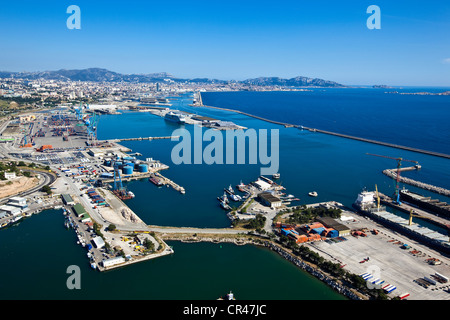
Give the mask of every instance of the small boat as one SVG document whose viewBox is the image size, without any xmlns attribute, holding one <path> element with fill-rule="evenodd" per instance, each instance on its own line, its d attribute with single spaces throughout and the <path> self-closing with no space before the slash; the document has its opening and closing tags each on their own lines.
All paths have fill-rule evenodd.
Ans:
<svg viewBox="0 0 450 320">
<path fill-rule="evenodd" d="M 239 185 L 236 186 L 236 187 L 239 191 L 244 192 L 244 189 L 246 185 L 241 181 Z"/>
<path fill-rule="evenodd" d="M 228 203 L 229 201 L 227 196 L 225 192 L 222 197 L 218 197 L 217 199 L 221 202 Z"/>
<path fill-rule="evenodd" d="M 97 266 L 93 261 L 91 264 L 91 268 L 94 269 L 98 268 L 97 267 Z"/>
<path fill-rule="evenodd" d="M 230 208 L 230 207 L 226 202 L 222 201 L 221 200 L 220 204 L 222 208 L 227 210 L 232 208 Z"/>
<path fill-rule="evenodd" d="M 242 200 L 241 196 L 235 194 L 231 194 L 230 196 L 232 200 L 238 202 L 236 201 L 240 201 Z"/>
<path fill-rule="evenodd" d="M 308 195 L 314 197 L 318 196 L 318 193 L 315 191 L 311 191 L 313 192 L 309 192 Z"/>
<path fill-rule="evenodd" d="M 231 195 L 232 194 L 234 194 L 234 191 L 231 185 L 228 187 L 229 188 L 224 190 Z"/>
<path fill-rule="evenodd" d="M 222 297 L 218 298 L 218 300 L 236 300 L 233 293 L 230 291 L 231 292 Z"/>
<path fill-rule="evenodd" d="M 272 175 L 273 179 L 279 179 L 280 178 L 280 174 L 278 173 L 276 173 Z"/>
</svg>

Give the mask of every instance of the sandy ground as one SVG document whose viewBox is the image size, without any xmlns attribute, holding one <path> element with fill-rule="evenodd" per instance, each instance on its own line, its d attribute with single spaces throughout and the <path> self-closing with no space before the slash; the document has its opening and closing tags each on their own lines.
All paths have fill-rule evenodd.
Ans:
<svg viewBox="0 0 450 320">
<path fill-rule="evenodd" d="M 116 225 L 117 227 L 124 226 L 130 227 L 143 226 L 145 225 L 141 219 L 133 212 L 127 206 L 108 190 L 102 189 L 99 188 L 103 194 L 107 203 L 110 204 L 110 207 L 103 206 L 98 208 L 100 213 L 104 219 Z"/>
<path fill-rule="evenodd" d="M 1 181 L 0 184 L 0 198 L 4 198 L 27 190 L 31 188 L 36 186 L 38 183 L 38 178 L 18 177 L 9 181 L 13 183 L 8 185 L 8 181 Z"/>
</svg>

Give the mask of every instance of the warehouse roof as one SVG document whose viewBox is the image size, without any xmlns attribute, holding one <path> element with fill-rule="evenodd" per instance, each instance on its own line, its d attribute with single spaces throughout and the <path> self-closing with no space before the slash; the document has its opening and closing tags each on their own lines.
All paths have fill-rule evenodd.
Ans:
<svg viewBox="0 0 450 320">
<path fill-rule="evenodd" d="M 275 196 L 268 192 L 264 192 L 259 194 L 259 196 L 265 200 L 271 203 L 281 201 L 278 197 Z"/>
<path fill-rule="evenodd" d="M 349 227 L 342 224 L 338 222 L 334 219 L 330 217 L 317 217 L 316 219 L 324 225 L 329 228 L 331 228 L 335 229 L 339 231 L 347 230 L 351 229 Z"/>
<path fill-rule="evenodd" d="M 74 205 L 73 208 L 74 211 L 77 216 L 80 216 L 86 213 L 86 211 L 83 206 L 79 203 L 78 203 Z"/>
<path fill-rule="evenodd" d="M 70 203 L 74 201 L 73 200 L 72 197 L 68 194 L 62 194 L 63 201 L 66 203 Z"/>
</svg>

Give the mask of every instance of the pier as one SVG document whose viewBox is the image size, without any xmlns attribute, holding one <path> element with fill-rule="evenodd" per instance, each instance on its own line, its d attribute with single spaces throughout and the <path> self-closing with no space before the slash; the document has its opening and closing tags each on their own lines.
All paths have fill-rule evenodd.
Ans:
<svg viewBox="0 0 450 320">
<path fill-rule="evenodd" d="M 447 219 L 437 216 L 410 204 L 403 202 L 400 204 L 395 203 L 392 198 L 382 193 L 378 193 L 380 198 L 380 202 L 393 208 L 406 213 L 410 214 L 411 210 L 414 212 L 414 217 L 421 219 L 425 219 L 429 222 L 437 226 L 450 231 L 450 225 Z"/>
<path fill-rule="evenodd" d="M 173 181 L 165 177 L 158 172 L 156 172 L 155 175 L 161 178 L 164 185 L 166 185 L 171 187 L 175 190 L 178 191 L 183 194 L 185 193 L 185 191 L 184 187 L 180 186 Z"/>
<path fill-rule="evenodd" d="M 152 141 L 150 140 L 168 139 L 177 139 L 180 137 L 178 136 L 164 136 L 160 137 L 146 137 L 128 138 L 110 139 L 109 138 L 108 142 L 114 142 L 131 141 L 140 141 L 147 140 Z"/>
</svg>

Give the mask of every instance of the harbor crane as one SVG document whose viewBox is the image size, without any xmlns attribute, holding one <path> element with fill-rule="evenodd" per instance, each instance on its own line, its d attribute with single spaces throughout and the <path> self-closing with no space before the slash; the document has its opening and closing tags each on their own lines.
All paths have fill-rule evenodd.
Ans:
<svg viewBox="0 0 450 320">
<path fill-rule="evenodd" d="M 406 161 L 415 163 L 417 168 L 420 168 L 418 161 L 404 159 L 400 157 L 398 158 L 391 157 L 387 156 L 368 153 L 367 153 L 365 154 L 369 155 L 386 158 L 394 160 L 398 161 L 397 162 L 396 182 L 394 197 L 394 202 L 397 204 L 401 204 L 400 199 L 400 189 L 399 185 L 400 179 L 401 165 L 402 161 Z"/>
</svg>

